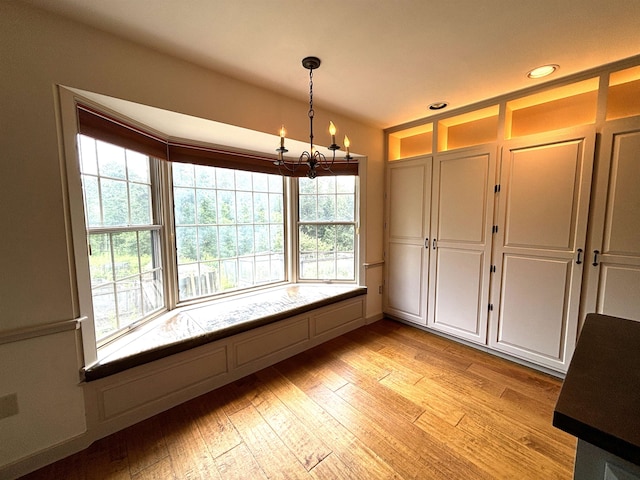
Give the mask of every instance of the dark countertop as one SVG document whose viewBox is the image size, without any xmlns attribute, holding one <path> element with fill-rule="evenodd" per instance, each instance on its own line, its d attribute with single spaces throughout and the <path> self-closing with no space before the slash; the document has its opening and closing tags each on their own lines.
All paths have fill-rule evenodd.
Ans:
<svg viewBox="0 0 640 480">
<path fill-rule="evenodd" d="M 588 314 L 557 402 L 553 418 L 553 425 L 585 441 L 635 464 L 640 465 L 640 322 L 597 314 Z"/>
</svg>

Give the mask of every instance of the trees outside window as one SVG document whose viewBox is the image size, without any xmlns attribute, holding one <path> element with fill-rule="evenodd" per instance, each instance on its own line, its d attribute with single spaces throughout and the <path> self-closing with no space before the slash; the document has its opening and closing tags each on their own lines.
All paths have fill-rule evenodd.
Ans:
<svg viewBox="0 0 640 480">
<path fill-rule="evenodd" d="M 78 140 L 85 223 L 89 248 L 89 266 L 97 346 L 103 345 L 132 327 L 184 302 L 222 296 L 229 293 L 287 281 L 327 281 L 354 282 L 356 278 L 356 176 L 332 176 L 297 180 L 297 196 L 289 198 L 285 192 L 296 191 L 295 180 L 272 174 L 159 160 L 141 153 L 81 134 Z M 295 231 L 296 220 L 289 218 L 292 212 L 298 212 L 297 234 L 287 242 L 288 222 Z M 173 268 L 166 268 L 162 261 L 168 262 Z"/>
<path fill-rule="evenodd" d="M 356 176 L 326 176 L 313 179 L 299 178 L 299 213 L 298 226 L 299 260 L 298 272 L 300 280 L 322 280 L 355 281 L 356 197 Z"/>
</svg>

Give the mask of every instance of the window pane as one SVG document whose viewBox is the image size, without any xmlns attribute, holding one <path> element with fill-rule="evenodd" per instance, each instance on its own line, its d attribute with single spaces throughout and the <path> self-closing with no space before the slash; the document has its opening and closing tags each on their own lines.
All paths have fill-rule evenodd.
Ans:
<svg viewBox="0 0 640 480">
<path fill-rule="evenodd" d="M 119 329 L 128 326 L 137 320 L 143 315 L 140 277 L 134 277 L 116 283 L 117 301 L 117 305 L 119 321 Z"/>
<path fill-rule="evenodd" d="M 299 190 L 300 194 L 310 194 L 315 195 L 317 192 L 317 186 L 318 184 L 316 180 L 320 180 L 318 179 L 313 180 L 303 177 L 298 179 L 299 185 Z"/>
<path fill-rule="evenodd" d="M 215 224 L 217 220 L 216 207 L 216 197 L 215 190 L 207 190 L 197 189 L 196 193 L 198 201 L 197 222 L 199 224 Z"/>
<path fill-rule="evenodd" d="M 243 225 L 238 227 L 238 255 L 243 256 L 250 255 L 254 253 L 254 235 L 253 226 L 250 225 L 248 226 Z"/>
<path fill-rule="evenodd" d="M 253 190 L 257 192 L 269 192 L 269 177 L 277 178 L 276 176 L 258 173 L 253 173 Z"/>
<path fill-rule="evenodd" d="M 190 188 L 174 188 L 174 193 L 175 225 L 192 225 L 196 223 L 195 218 L 195 191 Z"/>
<path fill-rule="evenodd" d="M 218 189 L 222 189 L 233 190 L 235 187 L 235 179 L 234 170 L 227 169 L 223 168 L 216 168 L 217 186 Z"/>
<path fill-rule="evenodd" d="M 137 239 L 137 232 L 124 232 L 122 233 L 112 234 L 113 252 L 114 265 L 115 276 L 116 280 L 135 275 L 140 273 L 139 258 Z"/>
<path fill-rule="evenodd" d="M 252 190 L 252 172 L 236 171 L 236 190 L 243 190 L 248 191 Z"/>
<path fill-rule="evenodd" d="M 142 277 L 143 303 L 143 314 L 148 314 L 163 308 L 163 299 L 164 293 L 162 276 L 159 271 L 146 273 Z"/>
<path fill-rule="evenodd" d="M 175 227 L 176 235 L 176 246 L 178 261 L 179 264 L 189 263 L 197 261 L 197 227 Z"/>
<path fill-rule="evenodd" d="M 128 177 L 129 181 L 144 183 L 150 183 L 150 177 L 148 156 L 140 153 L 129 150 L 127 150 L 126 154 Z"/>
<path fill-rule="evenodd" d="M 321 194 L 326 193 L 330 194 L 334 194 L 336 190 L 336 177 L 330 176 L 317 177 L 317 184 L 318 193 Z"/>
<path fill-rule="evenodd" d="M 96 147 L 96 141 L 92 138 L 81 135 L 79 137 L 79 143 L 81 170 L 84 174 L 98 175 Z"/>
<path fill-rule="evenodd" d="M 89 262 L 91 277 L 91 282 L 93 287 L 100 285 L 106 282 L 110 282 L 114 280 L 112 265 L 110 234 L 90 234 L 89 239 L 90 251 Z"/>
<path fill-rule="evenodd" d="M 353 195 L 337 195 L 337 214 L 335 219 L 338 221 L 355 221 L 355 199 Z"/>
<path fill-rule="evenodd" d="M 349 176 L 337 176 L 336 179 L 336 191 L 338 194 L 342 193 L 346 193 L 355 194 L 355 177 Z"/>
<path fill-rule="evenodd" d="M 255 241 L 255 253 L 265 253 L 269 252 L 270 248 L 269 226 L 265 225 L 255 225 L 254 229 Z"/>
<path fill-rule="evenodd" d="M 270 253 L 284 253 L 284 225 L 270 225 Z"/>
<path fill-rule="evenodd" d="M 94 312 L 94 320 L 97 340 L 101 340 L 119 328 L 118 324 L 115 295 L 115 283 L 109 283 L 92 289 L 92 297 Z"/>
<path fill-rule="evenodd" d="M 152 224 L 151 197 L 151 190 L 149 185 L 133 183 L 130 186 L 131 221 L 131 225 L 148 225 Z"/>
<path fill-rule="evenodd" d="M 199 165 L 195 165 L 195 170 L 196 186 L 200 188 L 209 188 L 213 189 L 216 187 L 215 170 L 214 168 Z"/>
<path fill-rule="evenodd" d="M 285 263 L 283 258 L 271 259 L 270 252 L 283 256 L 284 243 L 283 193 L 270 192 L 271 186 L 277 192 L 282 192 L 283 179 L 279 176 L 202 166 L 195 166 L 195 185 L 188 188 L 174 184 L 174 201 L 179 294 L 179 301 L 241 288 L 248 288 L 261 283 L 280 281 L 285 278 Z M 192 202 L 196 205 L 194 218 L 191 211 Z M 260 254 L 260 262 L 255 258 Z"/>
<path fill-rule="evenodd" d="M 98 178 L 92 176 L 82 175 L 82 182 L 85 208 L 85 212 L 87 224 L 88 227 L 97 227 L 102 225 L 101 214 L 100 193 L 98 183 Z"/>
<path fill-rule="evenodd" d="M 254 222 L 259 223 L 267 223 L 269 216 L 269 198 L 268 194 L 264 193 L 254 193 Z"/>
<path fill-rule="evenodd" d="M 284 218 L 283 203 L 283 198 L 281 194 L 269 194 L 269 221 L 273 223 L 282 223 Z"/>
<path fill-rule="evenodd" d="M 173 183 L 174 187 L 179 186 L 189 187 L 194 186 L 194 167 L 193 165 L 178 163 L 174 163 L 172 166 L 172 171 Z"/>
<path fill-rule="evenodd" d="M 270 192 L 275 193 L 282 193 L 283 191 L 283 181 L 284 181 L 282 177 L 274 175 L 268 175 L 268 188 Z"/>
<path fill-rule="evenodd" d="M 100 141 L 96 141 L 98 157 L 99 173 L 102 177 L 103 176 L 121 179 L 126 179 L 125 149 L 117 146 Z"/>
<path fill-rule="evenodd" d="M 197 234 L 198 236 L 198 246 L 199 254 L 198 259 L 201 261 L 210 261 L 218 258 L 218 242 L 217 227 L 213 226 L 203 226 L 198 228 Z"/>
<path fill-rule="evenodd" d="M 318 221 L 332 221 L 336 219 L 336 197 L 333 195 L 318 195 Z"/>
<path fill-rule="evenodd" d="M 124 181 L 112 180 L 103 178 L 100 182 L 102 198 L 103 226 L 124 226 L 128 224 L 128 219 L 129 205 L 127 191 L 127 183 Z"/>
<path fill-rule="evenodd" d="M 96 333 L 96 339 L 99 343 L 131 324 L 139 321 L 164 307 L 163 273 L 159 249 L 161 244 L 159 230 L 147 228 L 154 225 L 154 198 L 151 171 L 152 160 L 148 156 L 84 136 L 80 135 L 77 140 L 80 153 L 82 182 L 90 251 L 89 262 Z M 101 228 L 99 234 L 93 228 Z"/>
<path fill-rule="evenodd" d="M 236 226 L 219 226 L 220 243 L 219 247 L 220 251 L 220 258 L 229 258 L 237 256 L 237 245 Z"/>
<path fill-rule="evenodd" d="M 253 194 L 250 192 L 239 192 L 236 194 L 237 208 L 237 223 L 251 223 L 253 220 Z"/>
<path fill-rule="evenodd" d="M 235 223 L 236 219 L 235 202 L 235 193 L 231 191 L 218 191 L 218 222 L 222 224 L 230 224 Z"/>
<path fill-rule="evenodd" d="M 355 280 L 356 205 L 356 176 L 341 176 L 339 177 L 318 177 L 314 188 L 310 184 L 311 180 L 299 178 L 299 222 L 298 226 L 299 258 L 299 278 L 306 280 L 334 280 L 351 281 Z"/>
<path fill-rule="evenodd" d="M 315 196 L 303 195 L 299 196 L 299 215 L 300 221 L 309 222 L 316 221 L 318 217 L 317 214 L 317 199 Z"/>
</svg>

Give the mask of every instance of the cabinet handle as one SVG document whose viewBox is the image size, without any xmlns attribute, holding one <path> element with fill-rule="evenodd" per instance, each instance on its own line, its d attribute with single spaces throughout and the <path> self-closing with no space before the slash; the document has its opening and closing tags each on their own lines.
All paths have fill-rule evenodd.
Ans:
<svg viewBox="0 0 640 480">
<path fill-rule="evenodd" d="M 598 260 L 598 256 L 600 253 L 600 251 L 599 250 L 595 250 L 593 251 L 594 255 L 594 260 L 592 265 L 594 266 L 598 266 L 599 265 Z"/>
<path fill-rule="evenodd" d="M 436 245 L 437 241 L 434 237 L 433 242 L 433 248 L 434 250 L 436 249 Z"/>
<path fill-rule="evenodd" d="M 582 254 L 583 250 L 581 248 L 577 249 L 577 251 L 578 255 L 577 256 L 576 264 L 582 264 Z"/>
<path fill-rule="evenodd" d="M 429 241 L 428 237 L 426 238 L 425 239 L 424 245 L 425 249 L 428 249 L 429 247 Z"/>
</svg>

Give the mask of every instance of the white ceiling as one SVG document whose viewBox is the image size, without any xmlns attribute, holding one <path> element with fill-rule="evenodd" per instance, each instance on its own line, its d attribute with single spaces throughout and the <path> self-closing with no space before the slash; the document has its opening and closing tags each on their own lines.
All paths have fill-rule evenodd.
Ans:
<svg viewBox="0 0 640 480">
<path fill-rule="evenodd" d="M 640 0 L 231 0 L 23 0 L 29 3 L 229 75 L 299 99 L 308 99 L 308 71 L 301 66 L 301 58 L 311 55 L 320 57 L 323 65 L 314 72 L 314 102 L 383 128 L 429 116 L 427 106 L 433 102 L 448 101 L 451 109 L 535 85 L 525 74 L 532 68 L 549 62 L 561 65 L 556 78 L 640 54 Z"/>
</svg>

